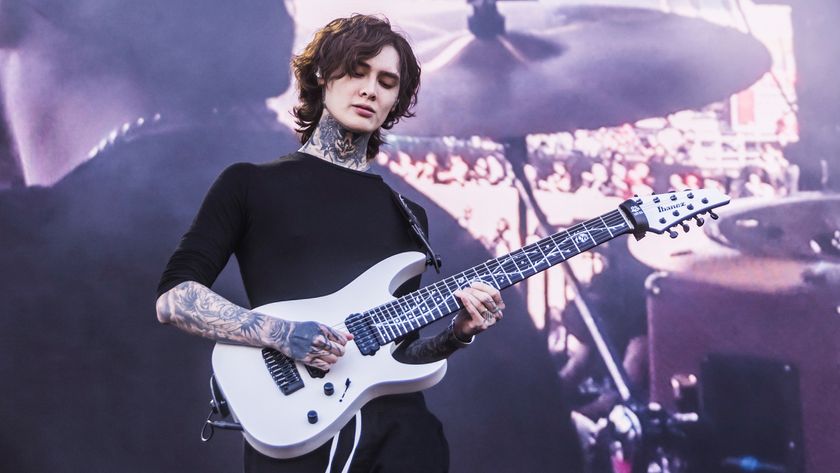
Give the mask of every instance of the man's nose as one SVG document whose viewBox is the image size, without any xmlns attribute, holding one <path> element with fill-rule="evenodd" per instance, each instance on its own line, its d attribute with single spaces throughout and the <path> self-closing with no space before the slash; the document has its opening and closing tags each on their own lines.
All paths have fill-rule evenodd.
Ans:
<svg viewBox="0 0 840 473">
<path fill-rule="evenodd" d="M 373 100 L 376 98 L 376 80 L 373 76 L 363 81 L 360 87 L 360 96 Z"/>
</svg>

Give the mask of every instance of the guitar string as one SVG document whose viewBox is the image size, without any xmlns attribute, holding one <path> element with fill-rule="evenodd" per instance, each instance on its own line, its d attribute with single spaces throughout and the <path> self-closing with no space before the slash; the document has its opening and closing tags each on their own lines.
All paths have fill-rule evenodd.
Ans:
<svg viewBox="0 0 840 473">
<path fill-rule="evenodd" d="M 559 235 L 561 233 L 565 232 L 569 235 L 571 230 L 577 232 L 581 229 L 575 230 L 576 227 L 580 227 L 586 231 L 585 222 L 580 223 L 573 226 L 555 233 L 545 238 L 545 239 L 549 239 L 553 240 L 555 236 Z M 678 225 L 681 222 L 683 222 L 691 218 L 695 215 L 698 215 L 706 211 L 714 209 L 710 204 L 708 207 L 701 210 L 697 210 L 696 212 L 692 212 L 686 216 L 674 222 L 672 226 Z M 644 210 L 650 209 L 651 208 L 656 207 L 660 204 L 652 201 L 650 203 L 639 206 Z M 331 326 L 332 329 L 343 329 L 344 331 L 348 331 L 345 323 L 342 322 L 335 325 Z M 585 250 L 572 256 L 576 256 L 590 250 L 603 243 L 601 242 L 592 247 Z M 522 250 L 528 246 L 535 244 L 532 243 L 510 253 L 503 256 L 509 256 L 518 251 Z M 604 217 L 604 215 L 612 214 L 616 210 L 608 212 L 608 213 L 592 219 L 591 220 Z M 658 196 L 664 196 L 668 194 L 661 194 Z M 445 278 L 441 281 L 445 282 L 447 278 Z M 568 258 L 564 258 L 564 262 L 565 260 Z M 437 284 L 436 282 L 432 284 Z M 388 302 L 393 302 L 392 300 Z M 610 238 L 610 240 L 612 239 L 614 238 Z M 604 240 L 607 241 L 609 240 Z M 472 269 L 474 268 L 469 268 Z M 422 289 L 424 288 L 419 288 Z M 394 299 L 397 300 L 399 299 Z"/>
<path fill-rule="evenodd" d="M 547 237 L 546 238 L 546 239 L 550 239 L 553 241 L 555 237 L 556 237 L 561 233 L 566 232 L 567 234 L 570 230 L 575 232 L 575 228 L 578 227 L 585 229 L 585 228 L 582 224 L 578 224 L 556 233 Z M 346 331 L 346 324 L 343 322 L 332 326 L 331 328 L 335 329 L 342 328 Z M 611 216 L 606 218 L 611 221 L 616 219 L 612 218 L 618 216 L 618 214 L 614 215 L 609 215 Z M 530 245 L 526 245 L 526 247 L 520 248 L 521 249 L 515 251 L 510 254 L 504 256 L 509 256 L 517 251 L 520 251 L 528 246 L 534 245 L 533 243 Z M 446 278 L 443 280 L 439 281 L 438 283 L 442 282 L 445 284 L 444 285 L 448 286 L 448 284 L 445 279 L 449 279 L 451 278 Z M 475 268 L 471 268 L 461 272 L 469 271 L 471 269 L 475 270 L 473 269 Z M 607 214 L 612 214 L 616 211 L 612 211 Z M 598 218 L 602 218 L 605 216 L 601 216 L 599 217 L 595 217 Z M 502 269 L 506 266 L 502 265 Z M 417 290 L 421 290 L 425 288 L 421 288 Z M 587 251 L 592 248 L 588 248 L 590 249 L 584 250 Z M 372 308 L 368 311 L 373 310 Z M 436 284 L 438 284 L 437 283 L 433 283 Z M 383 304 L 384 305 L 388 303 Z M 564 237 L 567 238 L 569 237 Z M 394 301 L 389 301 L 392 302 Z"/>
</svg>

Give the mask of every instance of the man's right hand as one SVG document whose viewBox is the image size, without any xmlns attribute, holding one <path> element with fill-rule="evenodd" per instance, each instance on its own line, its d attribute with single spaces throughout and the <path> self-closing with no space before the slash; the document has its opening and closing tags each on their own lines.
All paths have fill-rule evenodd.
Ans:
<svg viewBox="0 0 840 473">
<path fill-rule="evenodd" d="M 309 366 L 323 370 L 329 370 L 345 352 L 345 346 L 348 341 L 353 339 L 353 335 L 333 329 L 323 324 L 311 321 L 303 322 L 293 322 L 285 320 L 275 319 L 272 322 L 271 330 L 269 335 L 272 347 L 277 349 L 286 355 Z"/>
</svg>

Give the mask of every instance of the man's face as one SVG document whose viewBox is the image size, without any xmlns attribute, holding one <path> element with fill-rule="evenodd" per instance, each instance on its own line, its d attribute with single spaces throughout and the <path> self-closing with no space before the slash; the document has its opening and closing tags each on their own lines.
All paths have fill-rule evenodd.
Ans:
<svg viewBox="0 0 840 473">
<path fill-rule="evenodd" d="M 384 122 L 394 105 L 399 94 L 399 55 L 393 46 L 387 45 L 376 56 L 360 63 L 357 69 L 339 78 L 328 82 L 325 91 L 325 108 L 342 126 L 354 132 L 369 133 L 376 131 Z"/>
</svg>

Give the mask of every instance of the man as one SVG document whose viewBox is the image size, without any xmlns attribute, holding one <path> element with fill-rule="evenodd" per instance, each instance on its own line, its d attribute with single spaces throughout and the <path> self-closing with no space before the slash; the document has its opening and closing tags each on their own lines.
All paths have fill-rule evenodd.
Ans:
<svg viewBox="0 0 840 473">
<path fill-rule="evenodd" d="M 303 145 L 299 151 L 267 164 L 236 164 L 226 169 L 210 189 L 192 225 L 169 262 L 161 280 L 157 305 L 158 320 L 214 340 L 271 348 L 315 368 L 328 369 L 339 361 L 351 336 L 313 320 L 301 323 L 268 317 L 229 302 L 208 288 L 235 252 L 251 305 L 321 296 L 335 292 L 378 261 L 397 253 L 420 248 L 390 190 L 380 177 L 366 172 L 382 141 L 380 128 L 390 129 L 401 117 L 410 117 L 418 89 L 420 69 L 407 41 L 392 30 L 386 19 L 358 15 L 333 21 L 320 31 L 292 64 L 299 88 L 300 105 L 294 109 Z M 448 448 L 438 421 L 426 408 L 421 393 L 376 398 L 363 408 L 365 430 L 352 458 L 352 471 L 447 471 Z M 477 281 L 456 293 L 463 307 L 446 330 L 428 340 L 410 334 L 396 353 L 401 362 L 428 363 L 448 357 L 502 317 L 503 302 L 497 289 Z M 245 471 L 322 471 L 331 461 L 329 443 L 309 454 L 288 460 L 276 460 L 260 455 L 246 444 Z M 419 206 L 408 203 L 425 227 L 425 214 Z M 414 279 L 398 292 L 417 289 L 420 279 Z"/>
</svg>

